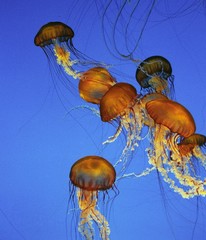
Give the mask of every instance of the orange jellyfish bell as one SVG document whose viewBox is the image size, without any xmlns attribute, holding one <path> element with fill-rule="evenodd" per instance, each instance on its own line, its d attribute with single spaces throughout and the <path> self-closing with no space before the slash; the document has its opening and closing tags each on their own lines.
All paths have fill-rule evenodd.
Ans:
<svg viewBox="0 0 206 240">
<path fill-rule="evenodd" d="M 131 109 L 134 104 L 135 104 L 137 96 L 137 92 L 135 88 L 130 84 L 121 82 L 123 83 L 118 83 L 111 87 L 102 98 L 100 102 L 100 113 L 102 121 L 107 122 L 111 121 L 119 116 L 125 115 L 128 109 Z"/>
<path fill-rule="evenodd" d="M 101 157 L 97 156 L 88 156 L 83 158 L 82 158 L 76 162 L 74 164 L 71 168 L 70 175 L 70 179 L 73 185 L 85 190 L 92 191 L 104 190 L 108 189 L 112 187 L 115 181 L 116 175 L 114 168 L 107 160 Z"/>
<path fill-rule="evenodd" d="M 143 89 L 148 89 L 149 92 L 155 92 L 164 94 L 168 96 L 170 96 L 171 92 L 173 89 L 173 81 L 174 79 L 172 75 L 172 68 L 170 62 L 165 58 L 161 56 L 153 56 L 148 58 L 141 62 L 136 71 L 136 79 L 137 81 Z"/>
<path fill-rule="evenodd" d="M 146 105 L 146 109 L 150 116 L 157 124 L 160 124 L 165 126 L 169 128 L 173 133 L 177 133 L 184 137 L 187 137 L 191 135 L 195 132 L 196 126 L 192 115 L 191 114 L 185 107 L 178 103 L 170 100 L 156 99 L 158 100 L 149 101 Z"/>
<path fill-rule="evenodd" d="M 36 35 L 34 39 L 34 44 L 37 46 L 44 47 L 44 46 L 52 44 L 57 40 L 61 42 L 65 42 L 73 38 L 74 34 L 73 30 L 68 26 L 65 24 L 61 22 L 50 22 L 42 26 Z"/>
<path fill-rule="evenodd" d="M 94 67 L 85 72 L 83 72 L 80 78 L 79 85 L 79 91 L 80 97 L 84 99 L 85 101 L 96 104 L 100 104 L 100 101 L 103 96 L 116 82 L 115 78 L 111 75 L 107 69 L 102 67 Z"/>
<path fill-rule="evenodd" d="M 77 188 L 76 192 L 77 196 L 78 204 L 81 211 L 78 227 L 79 232 L 88 240 L 93 240 L 95 237 L 95 231 L 92 225 L 93 221 L 97 225 L 100 235 L 100 239 L 104 240 L 109 239 L 110 231 L 109 224 L 105 217 L 103 216 L 97 208 L 98 200 L 99 202 L 98 194 L 99 190 L 104 192 L 113 187 L 116 177 L 116 173 L 114 167 L 105 159 L 101 157 L 97 156 L 87 156 L 80 159 L 72 165 L 70 172 L 70 179 L 72 184 Z"/>
</svg>

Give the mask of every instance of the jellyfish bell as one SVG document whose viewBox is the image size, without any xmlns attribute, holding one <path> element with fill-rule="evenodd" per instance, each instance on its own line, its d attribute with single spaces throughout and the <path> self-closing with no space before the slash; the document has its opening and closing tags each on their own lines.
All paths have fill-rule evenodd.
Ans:
<svg viewBox="0 0 206 240">
<path fill-rule="evenodd" d="M 184 137 L 188 137 L 194 133 L 196 129 L 195 123 L 193 117 L 187 109 L 182 105 L 174 101 L 161 99 L 155 99 L 157 100 L 149 101 L 146 105 L 146 109 L 150 116 L 155 122 L 157 124 L 163 125 L 168 128 L 171 132 L 179 134 Z"/>
<path fill-rule="evenodd" d="M 100 110 L 101 120 L 104 122 L 108 122 L 120 116 L 123 116 L 127 114 L 127 110 L 129 112 L 134 105 L 136 101 L 137 96 L 137 92 L 135 88 L 130 84 L 126 83 L 118 83 L 112 87 L 106 93 L 103 97 L 100 102 Z"/>
<path fill-rule="evenodd" d="M 136 79 L 139 84 L 141 88 L 145 89 L 149 92 L 154 92 L 161 93 L 169 97 L 171 97 L 174 90 L 174 86 L 173 84 L 174 78 L 172 74 L 172 68 L 170 62 L 165 58 L 161 56 L 153 56 L 148 58 L 141 62 L 136 71 Z"/>
<path fill-rule="evenodd" d="M 98 156 L 87 156 L 85 157 L 80 159 L 76 162 L 75 162 L 71 168 L 70 175 L 70 179 L 73 185 L 80 188 L 84 190 L 92 191 L 105 190 L 112 188 L 113 185 L 115 181 L 116 175 L 115 170 L 110 162 L 103 158 Z"/>
<path fill-rule="evenodd" d="M 34 39 L 34 44 L 37 46 L 43 47 L 48 45 L 53 44 L 57 41 L 61 42 L 65 42 L 70 41 L 70 45 L 72 45 L 72 39 L 74 36 L 74 31 L 70 27 L 65 24 L 61 22 L 50 22 L 42 26 L 36 35 Z"/>
<path fill-rule="evenodd" d="M 93 221 L 98 227 L 101 240 L 109 239 L 110 231 L 109 224 L 105 217 L 101 214 L 97 208 L 97 205 L 99 200 L 98 196 L 100 191 L 105 192 L 113 187 L 115 182 L 116 177 L 116 173 L 114 168 L 110 162 L 103 158 L 98 156 L 87 156 L 82 158 L 75 162 L 71 168 L 70 173 L 70 180 L 73 185 L 76 189 L 77 198 L 79 207 L 81 212 L 80 216 L 80 220 L 78 226 L 78 230 L 82 235 L 85 239 L 90 240 L 94 239 L 95 231 L 92 225 Z"/>
<path fill-rule="evenodd" d="M 109 72 L 106 68 L 100 67 L 94 67 L 82 73 L 80 77 L 79 86 L 79 91 L 80 97 L 84 99 L 85 101 L 96 104 L 100 104 L 100 101 L 104 94 L 115 84 L 116 84 L 116 80 Z"/>
</svg>

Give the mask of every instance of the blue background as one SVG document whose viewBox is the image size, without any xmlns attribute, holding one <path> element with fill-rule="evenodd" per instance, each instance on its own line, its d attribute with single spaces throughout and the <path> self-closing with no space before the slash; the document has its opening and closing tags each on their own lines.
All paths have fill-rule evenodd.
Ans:
<svg viewBox="0 0 206 240">
<path fill-rule="evenodd" d="M 104 29 L 101 24 L 102 7 L 107 6 L 99 1 L 80 1 L 61 0 L 57 1 L 23 0 L 17 2 L 12 0 L 2 0 L 0 10 L 1 32 L 0 44 L 1 48 L 0 57 L 0 143 L 0 240 L 57 240 L 66 240 L 66 234 L 70 229 L 65 219 L 69 218 L 68 206 L 69 192 L 69 173 L 71 165 L 80 158 L 87 155 L 101 155 L 114 163 L 118 158 L 125 143 L 125 139 L 123 135 L 115 142 L 107 146 L 103 146 L 102 142 L 115 132 L 115 127 L 107 123 L 102 123 L 98 117 L 92 114 L 89 110 L 75 108 L 86 103 L 79 98 L 77 88 L 78 81 L 71 79 L 67 89 L 63 87 L 57 77 L 49 66 L 48 62 L 42 50 L 34 46 L 33 39 L 40 27 L 50 21 L 63 21 L 75 30 L 74 43 L 75 47 L 93 58 L 112 64 L 111 71 L 118 81 L 125 81 L 134 85 L 139 92 L 139 87 L 134 78 L 137 64 L 126 61 L 122 61 L 111 56 L 106 47 L 102 33 Z M 206 70 L 206 27 L 206 10 L 203 1 L 175 1 L 157 1 L 146 29 L 136 50 L 134 58 L 142 60 L 153 55 L 161 55 L 165 57 L 171 62 L 175 79 L 175 99 L 189 109 L 195 119 L 198 133 L 206 134 Z M 205 231 L 206 223 L 205 219 L 206 209 L 204 198 L 185 200 L 175 193 L 153 172 L 149 176 L 138 179 L 125 179 L 119 182 L 118 187 L 120 193 L 115 199 L 107 215 L 110 223 L 112 240 L 136 240 L 205 239 Z M 128 171 L 140 172 L 147 164 L 147 158 L 144 152 L 144 147 L 140 146 L 134 153 L 131 165 Z M 145 12 L 141 8 L 136 11 L 132 22 L 134 31 L 125 38 L 131 44 L 136 41 L 143 22 L 139 19 Z M 107 15 L 108 19 L 112 21 L 112 13 L 117 14 L 117 9 L 113 5 Z M 124 36 L 118 38 L 118 44 L 124 41 Z M 57 95 L 55 84 L 60 88 Z M 107 30 L 112 32 L 108 23 Z M 114 44 L 109 47 L 114 50 Z M 150 4 L 151 0 L 144 3 Z"/>
</svg>

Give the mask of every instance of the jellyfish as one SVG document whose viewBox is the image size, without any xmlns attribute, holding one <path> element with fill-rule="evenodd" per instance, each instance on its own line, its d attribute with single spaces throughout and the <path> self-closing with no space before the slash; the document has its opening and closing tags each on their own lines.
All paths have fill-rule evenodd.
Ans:
<svg viewBox="0 0 206 240">
<path fill-rule="evenodd" d="M 121 171 L 125 170 L 127 166 L 128 161 L 127 160 L 130 154 L 135 148 L 135 146 L 138 146 L 138 143 L 141 139 L 141 131 L 144 123 L 143 121 L 143 117 L 140 106 L 138 101 L 139 97 L 135 88 L 131 84 L 122 82 L 121 83 L 117 83 L 110 88 L 105 94 L 102 98 L 100 102 L 100 114 L 102 122 L 110 122 L 117 121 L 118 125 L 117 129 L 114 135 L 108 138 L 103 144 L 110 143 L 116 140 L 124 128 L 126 132 L 126 144 L 123 150 L 120 158 L 115 165 L 115 166 L 121 162 L 123 162 L 123 165 Z"/>
<path fill-rule="evenodd" d="M 206 155 L 204 151 L 204 147 L 206 143 L 206 136 L 205 136 L 201 134 L 194 133 L 188 137 L 181 139 L 177 145 L 177 151 L 171 153 L 171 163 L 176 174 L 182 174 L 182 175 L 186 180 L 190 186 L 193 190 L 192 194 L 195 196 L 201 195 L 202 196 L 206 196 L 206 177 L 205 173 L 206 165 Z"/>
<path fill-rule="evenodd" d="M 136 71 L 136 79 L 142 89 L 146 89 L 147 92 L 152 92 L 161 93 L 171 98 L 173 94 L 174 89 L 174 85 L 173 84 L 174 78 L 172 74 L 172 68 L 170 62 L 165 58 L 161 56 L 153 56 L 146 59 L 142 62 L 141 62 Z"/>
<path fill-rule="evenodd" d="M 115 84 L 116 84 L 116 80 L 109 72 L 106 68 L 100 67 L 94 67 L 82 73 L 80 77 L 79 86 L 79 93 L 81 98 L 82 98 L 87 102 L 96 104 L 100 104 L 100 101 L 104 94 Z"/>
<path fill-rule="evenodd" d="M 199 186 L 198 182 L 188 171 L 182 172 L 178 166 L 177 161 L 178 160 L 173 157 L 182 158 L 178 149 L 178 142 L 183 138 L 187 138 L 194 134 L 196 127 L 194 120 L 190 112 L 183 106 L 175 101 L 162 99 L 156 99 L 146 103 L 146 110 L 151 118 L 154 120 L 155 124 L 151 129 L 151 146 L 147 150 L 147 154 L 149 159 L 149 163 L 156 168 L 159 173 L 163 176 L 163 178 L 175 192 L 177 192 L 184 198 L 189 198 L 197 195 L 197 189 Z M 204 185 L 203 181 L 200 185 Z"/>
<path fill-rule="evenodd" d="M 34 44 L 42 48 L 48 58 L 53 60 L 53 64 L 55 64 L 55 62 L 65 70 L 63 71 L 70 76 L 71 76 L 75 79 L 80 77 L 79 73 L 75 70 L 73 69 L 74 65 L 78 63 L 78 60 L 81 54 L 74 46 L 72 40 L 74 36 L 74 32 L 72 28 L 61 22 L 49 22 L 41 27 L 34 39 Z M 72 59 L 71 52 L 76 58 L 76 60 Z"/>
<path fill-rule="evenodd" d="M 92 225 L 95 223 L 98 227 L 101 239 L 105 240 L 109 240 L 110 230 L 108 221 L 106 219 L 100 212 L 97 208 L 98 200 L 98 195 L 101 190 L 106 194 L 109 189 L 113 188 L 116 176 L 115 168 L 105 159 L 101 157 L 97 156 L 87 156 L 82 158 L 75 162 L 71 168 L 70 173 L 70 180 L 76 190 L 76 193 L 79 207 L 81 212 L 80 219 L 78 226 L 78 230 L 86 240 L 94 240 L 95 231 Z"/>
<path fill-rule="evenodd" d="M 72 77 L 75 79 L 79 79 L 82 71 L 84 71 L 83 67 L 90 65 L 97 65 L 99 66 L 104 64 L 97 61 L 87 56 L 78 50 L 73 44 L 72 40 L 74 36 L 74 32 L 71 27 L 61 22 L 49 22 L 41 27 L 34 39 L 34 44 L 42 48 L 46 55 L 51 61 L 54 66 L 60 66 L 61 73 L 66 73 L 66 76 Z M 56 69 L 57 73 L 59 73 L 59 69 Z"/>
<path fill-rule="evenodd" d="M 193 154 L 197 156 L 199 155 L 198 153 L 200 150 L 200 148 L 205 146 L 206 142 L 206 136 L 203 136 L 205 135 L 195 133 L 190 136 L 183 139 L 178 143 L 178 148 L 181 155 L 182 156 L 190 156 L 188 155 Z"/>
</svg>

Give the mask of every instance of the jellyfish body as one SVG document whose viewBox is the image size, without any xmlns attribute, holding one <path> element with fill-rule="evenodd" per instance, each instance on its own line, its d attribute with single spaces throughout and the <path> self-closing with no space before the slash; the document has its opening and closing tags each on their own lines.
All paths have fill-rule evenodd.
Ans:
<svg viewBox="0 0 206 240">
<path fill-rule="evenodd" d="M 72 40 L 74 36 L 74 32 L 72 28 L 61 22 L 49 22 L 41 27 L 34 39 L 34 44 L 42 48 L 49 60 L 52 60 L 52 64 L 55 65 L 57 64 L 63 70 L 62 73 L 66 73 L 66 76 L 70 76 L 75 79 L 79 79 L 80 75 L 81 69 L 75 70 L 74 67 L 78 67 L 79 68 L 85 65 L 94 64 L 93 60 L 89 58 L 74 47 Z M 58 72 L 60 70 L 55 70 Z"/>
<path fill-rule="evenodd" d="M 172 75 L 172 68 L 170 62 L 165 58 L 161 56 L 153 56 L 146 59 L 142 62 L 141 62 L 136 71 L 136 79 L 139 84 L 140 84 L 141 88 L 145 89 L 149 92 L 154 92 L 161 93 L 169 97 L 171 97 L 174 86 L 173 85 L 173 81 L 174 79 Z"/>
<path fill-rule="evenodd" d="M 77 188 L 77 197 L 79 206 L 81 213 L 78 228 L 79 231 L 86 240 L 90 240 L 94 239 L 95 232 L 93 226 L 92 227 L 93 222 L 97 225 L 99 230 L 101 239 L 107 240 L 109 239 L 110 231 L 109 224 L 105 217 L 101 214 L 97 208 L 98 200 L 98 191 L 106 191 L 113 187 L 116 177 L 116 173 L 114 167 L 105 159 L 101 157 L 97 156 L 87 156 L 80 159 L 72 165 L 70 172 L 70 180 L 73 185 Z"/>
<path fill-rule="evenodd" d="M 187 172 L 182 173 L 178 166 L 175 157 L 180 156 L 178 149 L 178 142 L 182 137 L 186 138 L 194 134 L 196 128 L 194 120 L 191 114 L 185 107 L 178 103 L 170 100 L 157 99 L 150 101 L 146 104 L 146 109 L 148 113 L 155 123 L 155 125 L 151 130 L 151 146 L 147 150 L 149 161 L 150 164 L 157 169 L 164 179 L 174 191 L 178 192 L 182 197 L 187 198 L 192 197 L 196 194 L 194 190 L 197 187 L 192 184 L 193 180 L 196 180 Z"/>
<path fill-rule="evenodd" d="M 185 107 L 178 103 L 174 101 L 161 99 L 155 99 L 157 100 L 149 101 L 146 105 L 146 107 L 147 111 L 152 119 L 154 120 L 156 124 L 159 124 L 164 126 L 168 128 L 171 132 L 180 134 L 180 135 L 184 137 L 188 137 L 194 133 L 195 131 L 195 125 L 194 120 L 192 116 L 188 110 Z"/>
<path fill-rule="evenodd" d="M 123 129 L 127 132 L 126 141 L 126 145 L 123 150 L 120 158 L 116 164 L 123 162 L 122 170 L 126 169 L 127 159 L 129 155 L 132 150 L 137 146 L 140 139 L 141 139 L 140 135 L 143 124 L 141 109 L 138 102 L 138 95 L 136 89 L 130 84 L 121 82 L 123 83 L 117 83 L 109 89 L 106 93 L 102 98 L 100 102 L 100 111 L 101 121 L 106 122 L 117 121 L 118 127 L 115 134 L 103 143 L 110 143 L 116 140 L 118 136 L 119 136 Z"/>
<path fill-rule="evenodd" d="M 72 37 L 73 39 L 74 34 L 73 30 L 68 26 L 65 24 L 61 22 L 49 22 L 41 27 L 34 39 L 34 42 L 36 46 L 44 47 L 49 45 L 54 44 L 54 42 L 58 40 L 60 42 L 66 42 L 69 40 L 71 41 Z"/>
<path fill-rule="evenodd" d="M 205 136 L 201 134 L 192 134 L 192 135 L 186 138 L 182 139 L 178 145 L 179 151 L 182 156 L 186 156 L 194 152 L 196 147 L 200 147 L 205 146 L 206 142 L 206 136 Z"/>
<path fill-rule="evenodd" d="M 206 196 L 206 176 L 205 172 L 206 168 L 206 155 L 204 149 L 206 142 L 206 136 L 199 134 L 195 133 L 186 138 L 181 139 L 177 146 L 177 151 L 171 153 L 171 163 L 173 168 L 176 175 L 182 176 L 182 181 L 186 182 L 191 189 L 187 197 L 200 196 Z"/>
<path fill-rule="evenodd" d="M 106 93 L 103 97 L 100 103 L 100 110 L 101 120 L 105 122 L 108 122 L 120 116 L 121 116 L 125 115 L 126 111 L 134 106 L 135 102 L 136 102 L 137 92 L 135 88 L 131 85 L 127 83 L 118 83 L 115 85 L 108 91 Z"/>
<path fill-rule="evenodd" d="M 103 96 L 116 82 L 115 78 L 111 75 L 107 69 L 102 67 L 94 67 L 85 72 L 83 72 L 80 78 L 79 85 L 79 91 L 80 97 L 84 99 L 85 101 L 96 104 L 100 104 L 100 101 Z"/>
</svg>

